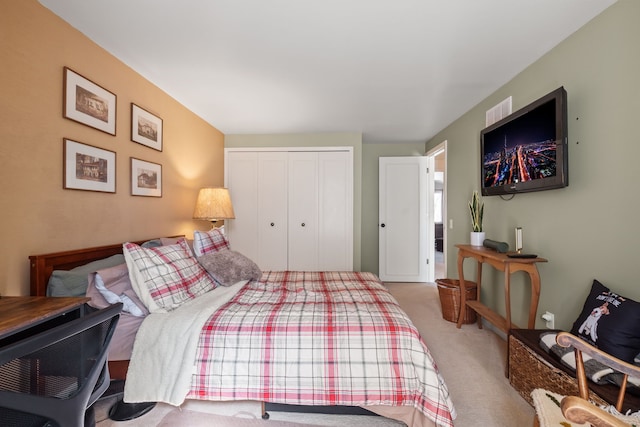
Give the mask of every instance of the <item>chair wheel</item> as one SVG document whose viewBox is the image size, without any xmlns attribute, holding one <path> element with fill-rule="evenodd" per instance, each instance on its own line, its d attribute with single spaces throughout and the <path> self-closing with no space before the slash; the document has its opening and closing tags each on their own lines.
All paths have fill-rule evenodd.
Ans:
<svg viewBox="0 0 640 427">
<path fill-rule="evenodd" d="M 270 417 L 269 413 L 267 412 L 266 412 L 262 415 L 262 419 L 264 420 L 268 420 Z"/>
<path fill-rule="evenodd" d="M 132 420 L 141 416 L 152 410 L 156 406 L 156 402 L 136 403 L 126 403 L 120 400 L 111 407 L 108 415 L 110 420 L 117 421 L 125 421 Z"/>
</svg>

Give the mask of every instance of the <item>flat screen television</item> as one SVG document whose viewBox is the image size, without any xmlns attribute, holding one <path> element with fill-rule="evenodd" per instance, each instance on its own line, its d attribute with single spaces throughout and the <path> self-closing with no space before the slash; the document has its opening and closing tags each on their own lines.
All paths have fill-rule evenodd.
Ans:
<svg viewBox="0 0 640 427">
<path fill-rule="evenodd" d="M 501 195 L 561 188 L 568 185 L 567 95 L 565 89 L 561 87 L 512 114 L 482 130 L 480 135 L 481 143 L 481 174 L 482 196 Z"/>
</svg>

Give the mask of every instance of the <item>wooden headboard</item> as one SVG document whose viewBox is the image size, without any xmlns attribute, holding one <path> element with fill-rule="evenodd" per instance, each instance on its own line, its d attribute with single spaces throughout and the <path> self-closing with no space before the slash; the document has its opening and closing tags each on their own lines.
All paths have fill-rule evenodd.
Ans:
<svg viewBox="0 0 640 427">
<path fill-rule="evenodd" d="M 29 256 L 30 262 L 30 296 L 45 296 L 49 279 L 54 270 L 70 270 L 81 265 L 117 254 L 122 254 L 122 244 L 82 249 L 39 255 L 35 255 Z"/>
<path fill-rule="evenodd" d="M 117 254 L 122 254 L 122 243 L 118 244 L 67 251 L 38 255 L 29 256 L 30 262 L 30 296 L 46 296 L 46 291 L 48 282 L 51 275 L 54 270 L 70 270 L 76 267 Z"/>
<path fill-rule="evenodd" d="M 122 254 L 122 243 L 110 245 L 81 249 L 38 255 L 29 256 L 30 262 L 30 296 L 45 296 L 48 282 L 51 275 L 54 270 L 69 270 L 79 266 L 117 254 Z M 137 241 L 132 243 L 141 244 L 148 240 Z M 183 236 L 170 236 L 173 237 L 185 237 Z"/>
<path fill-rule="evenodd" d="M 69 270 L 82 265 L 118 254 L 122 254 L 122 243 L 110 245 L 81 249 L 38 255 L 29 256 L 30 262 L 30 296 L 46 296 L 46 292 L 49 279 L 54 270 Z M 109 361 L 109 369 L 111 378 L 117 380 L 124 380 L 126 376 L 128 361 Z M 133 242 L 134 243 L 140 244 L 152 239 Z M 173 237 L 185 237 L 183 236 L 170 236 Z"/>
</svg>

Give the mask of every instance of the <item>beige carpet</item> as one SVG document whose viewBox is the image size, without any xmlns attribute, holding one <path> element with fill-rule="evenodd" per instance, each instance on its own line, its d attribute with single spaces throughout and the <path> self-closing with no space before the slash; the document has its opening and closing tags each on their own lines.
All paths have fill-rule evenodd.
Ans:
<svg viewBox="0 0 640 427">
<path fill-rule="evenodd" d="M 481 330 L 474 324 L 457 329 L 455 324 L 442 319 L 437 288 L 434 284 L 417 284 L 391 283 L 387 286 L 416 325 L 431 351 L 442 375 L 449 388 L 458 415 L 455 423 L 455 427 L 496 427 L 529 426 L 533 423 L 534 410 L 527 403 L 510 385 L 505 375 L 506 363 L 506 343 L 502 338 L 487 328 Z M 139 427 L 180 426 L 254 427 L 293 427 L 298 425 L 369 427 L 397 427 L 403 424 L 380 417 L 368 416 L 332 415 L 271 412 L 271 420 L 265 421 L 241 411 L 234 417 L 206 414 L 159 404 L 147 414 L 135 420 L 124 422 L 115 422 L 108 419 L 107 412 L 112 402 L 106 400 L 99 403 L 96 412 L 97 427 L 134 426 Z"/>
<path fill-rule="evenodd" d="M 457 329 L 455 324 L 442 319 L 442 315 L 436 284 L 404 284 L 394 283 L 387 286 L 416 325 L 428 346 L 448 387 L 458 415 L 455 421 L 456 427 L 486 427 L 529 426 L 533 425 L 534 410 L 511 386 L 505 375 L 506 367 L 506 341 L 488 328 L 478 329 L 477 324 L 463 325 L 461 329 Z"/>
</svg>

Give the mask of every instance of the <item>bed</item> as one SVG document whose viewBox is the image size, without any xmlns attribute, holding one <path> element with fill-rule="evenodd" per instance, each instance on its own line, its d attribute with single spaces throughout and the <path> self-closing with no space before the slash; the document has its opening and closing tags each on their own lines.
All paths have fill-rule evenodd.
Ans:
<svg viewBox="0 0 640 427">
<path fill-rule="evenodd" d="M 126 379 L 125 402 L 163 401 L 178 406 L 185 400 L 212 401 L 248 400 L 298 405 L 357 406 L 387 417 L 400 420 L 412 427 L 453 426 L 455 412 L 446 387 L 428 350 L 415 327 L 374 274 L 354 272 L 261 272 L 260 279 L 239 281 L 208 291 L 168 312 L 154 312 L 144 317 L 137 332 L 131 360 L 109 360 L 113 379 Z M 122 244 L 31 256 L 31 295 L 46 295 L 48 282 L 54 271 L 73 269 L 124 252 Z M 182 326 L 186 323 L 197 324 L 196 330 Z M 253 319 L 253 323 L 241 323 L 239 319 Z M 162 379 L 155 383 L 148 378 Z"/>
</svg>

